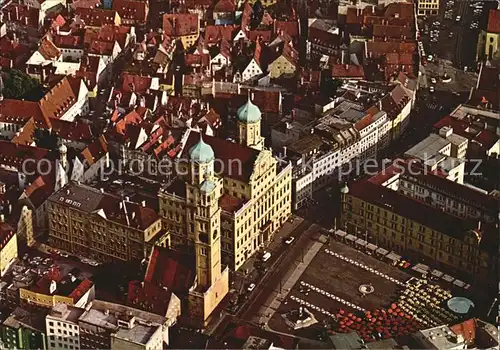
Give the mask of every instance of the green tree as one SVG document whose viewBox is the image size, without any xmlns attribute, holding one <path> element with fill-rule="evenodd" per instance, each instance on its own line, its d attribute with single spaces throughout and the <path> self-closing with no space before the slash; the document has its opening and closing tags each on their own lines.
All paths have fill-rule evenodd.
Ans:
<svg viewBox="0 0 500 350">
<path fill-rule="evenodd" d="M 18 70 L 12 69 L 8 72 L 7 78 L 4 80 L 3 93 L 4 98 L 20 98 L 33 89 L 39 86 L 39 82 L 35 79 L 24 73 Z"/>
</svg>

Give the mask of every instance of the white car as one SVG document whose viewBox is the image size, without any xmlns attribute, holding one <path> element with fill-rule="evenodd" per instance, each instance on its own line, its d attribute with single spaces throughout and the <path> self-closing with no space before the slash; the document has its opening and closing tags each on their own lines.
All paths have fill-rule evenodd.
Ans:
<svg viewBox="0 0 500 350">
<path fill-rule="evenodd" d="M 292 237 L 288 237 L 285 242 L 285 243 L 289 245 L 290 244 L 295 240 L 295 237 L 291 236 Z"/>
<path fill-rule="evenodd" d="M 66 252 L 62 252 L 61 251 L 60 256 L 65 258 L 69 257 L 69 254 L 65 253 Z"/>
<path fill-rule="evenodd" d="M 456 22 L 460 22 L 461 18 L 461 17 L 459 14 L 456 18 Z"/>
<path fill-rule="evenodd" d="M 264 252 L 263 256 L 262 257 L 262 261 L 265 262 L 270 259 L 271 255 L 272 254 L 268 252 Z"/>
<path fill-rule="evenodd" d="M 435 89 L 434 86 L 430 86 L 429 91 L 432 93 L 434 93 Z"/>
<path fill-rule="evenodd" d="M 256 285 L 253 283 L 252 283 L 248 286 L 247 291 L 250 292 L 251 292 L 255 289 Z"/>
<path fill-rule="evenodd" d="M 433 60 L 433 56 L 432 55 L 428 55 L 427 59 L 428 61 L 432 61 Z"/>
<path fill-rule="evenodd" d="M 437 81 L 433 76 L 431 79 L 431 83 L 434 84 L 438 83 L 437 82 Z"/>
</svg>

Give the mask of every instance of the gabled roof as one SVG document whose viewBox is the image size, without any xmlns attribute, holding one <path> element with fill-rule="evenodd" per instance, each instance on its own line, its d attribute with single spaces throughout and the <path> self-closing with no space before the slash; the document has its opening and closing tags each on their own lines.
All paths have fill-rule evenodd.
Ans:
<svg viewBox="0 0 500 350">
<path fill-rule="evenodd" d="M 149 7 L 148 2 L 139 0 L 113 0 L 112 5 L 112 9 L 118 12 L 122 20 L 129 20 L 135 24 L 146 23 Z"/>
<path fill-rule="evenodd" d="M 332 77 L 339 78 L 355 78 L 364 79 L 364 71 L 363 66 L 359 65 L 350 64 L 333 64 L 332 67 L 331 71 L 332 73 Z"/>
<path fill-rule="evenodd" d="M 59 58 L 61 54 L 60 50 L 57 47 L 52 41 L 49 36 L 45 36 L 41 41 L 39 46 L 38 51 L 42 56 L 45 60 L 55 60 Z"/>
<path fill-rule="evenodd" d="M 228 40 L 226 41 L 231 41 L 233 36 L 233 32 L 239 27 L 232 25 L 206 25 L 205 30 L 204 39 L 207 44 L 214 44 L 218 42 L 223 39 Z"/>
<path fill-rule="evenodd" d="M 38 126 L 49 127 L 51 124 L 51 119 L 58 119 L 75 104 L 79 95 L 81 79 L 68 76 L 59 76 L 47 93 L 38 101 L 34 101 L 7 99 L 0 102 L 0 114 L 1 118 L 23 119 L 27 120 L 33 116 Z"/>
<path fill-rule="evenodd" d="M 128 286 L 127 305 L 163 316 L 167 313 L 172 294 L 173 293 L 169 290 L 148 282 L 135 281 L 131 281 Z"/>
<path fill-rule="evenodd" d="M 193 286 L 196 274 L 194 263 L 194 256 L 184 254 L 161 247 L 156 246 L 153 248 L 144 279 L 145 283 L 149 283 L 168 290 L 180 295 L 187 295 L 189 289 Z"/>
<path fill-rule="evenodd" d="M 12 3 L 4 7 L 2 11 L 5 15 L 4 20 L 8 20 L 14 22 L 16 22 L 20 25 L 38 29 L 40 25 L 40 10 L 33 7 Z"/>
<path fill-rule="evenodd" d="M 151 76 L 142 76 L 126 72 L 122 72 L 122 91 L 131 91 L 139 93 L 144 93 L 150 88 L 152 80 Z"/>
<path fill-rule="evenodd" d="M 92 165 L 98 161 L 104 156 L 108 153 L 108 144 L 106 139 L 104 135 L 101 135 L 98 139 L 90 144 L 81 152 L 81 156 L 86 162 L 88 166 Z"/>
<path fill-rule="evenodd" d="M 115 18 L 117 14 L 117 10 L 111 10 L 99 8 L 77 8 L 75 11 L 75 15 L 80 17 L 80 19 L 84 21 L 85 25 L 91 26 L 100 27 L 106 24 L 110 24 L 111 25 L 115 24 Z"/>
<path fill-rule="evenodd" d="M 298 37 L 299 35 L 299 26 L 298 21 L 280 21 L 276 20 L 274 23 L 274 31 L 276 35 L 280 34 L 282 32 L 287 34 L 291 37 Z"/>
<path fill-rule="evenodd" d="M 193 14 L 182 13 L 178 14 L 163 14 L 163 28 L 165 35 L 175 37 L 198 34 L 199 30 L 199 21 L 198 14 Z"/>
</svg>

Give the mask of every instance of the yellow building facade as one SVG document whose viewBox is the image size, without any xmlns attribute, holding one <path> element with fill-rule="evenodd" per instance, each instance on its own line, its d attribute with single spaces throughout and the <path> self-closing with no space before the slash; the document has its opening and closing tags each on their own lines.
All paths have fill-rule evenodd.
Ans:
<svg viewBox="0 0 500 350">
<path fill-rule="evenodd" d="M 34 305 L 38 307 L 49 308 L 53 307 L 59 303 L 73 306 L 74 304 L 73 298 L 57 295 L 53 295 L 35 292 L 28 289 L 20 288 L 19 291 L 20 300 L 30 305 Z"/>
<path fill-rule="evenodd" d="M 488 22 L 486 29 L 481 30 L 478 40 L 477 53 L 477 60 L 500 60 L 500 4 L 498 9 L 489 9 Z"/>
<path fill-rule="evenodd" d="M 417 15 L 420 16 L 437 16 L 439 13 L 439 0 L 419 0 L 418 2 L 417 11 Z"/>
<path fill-rule="evenodd" d="M 473 224 L 447 213 L 414 200 L 405 197 L 391 190 L 381 189 L 376 185 L 371 185 L 363 184 L 355 184 L 342 194 L 342 224 L 348 232 L 363 238 L 368 237 L 369 242 L 404 255 L 411 260 L 428 262 L 432 266 L 462 275 L 467 275 L 473 282 L 486 283 L 496 272 L 494 260 L 496 259 L 493 247 L 487 242 L 494 238 L 484 230 L 477 231 Z"/>
<path fill-rule="evenodd" d="M 295 73 L 297 68 L 296 65 L 289 61 L 285 56 L 281 55 L 271 63 L 269 64 L 268 68 L 269 74 L 271 78 L 278 78 L 283 75 L 288 74 L 293 74 Z"/>
<path fill-rule="evenodd" d="M 4 275 L 8 268 L 12 263 L 18 256 L 17 234 L 13 228 L 9 224 L 5 223 L 1 223 L 0 238 L 0 276 Z"/>
<path fill-rule="evenodd" d="M 270 150 L 264 149 L 264 141 L 260 131 L 260 110 L 250 100 L 238 110 L 238 118 L 239 144 L 190 132 L 176 165 L 177 177 L 159 193 L 160 214 L 163 220 L 164 229 L 169 232 L 169 248 L 193 252 L 196 257 L 198 288 L 189 295 L 190 310 L 203 310 L 203 314 L 198 314 L 206 320 L 228 290 L 228 267 L 237 269 L 266 243 L 270 241 L 274 232 L 286 221 L 291 212 L 291 165 L 280 168 Z"/>
<path fill-rule="evenodd" d="M 48 199 L 49 235 L 49 244 L 76 255 L 83 256 L 102 262 L 117 261 L 140 260 L 149 256 L 153 246 L 161 243 L 165 236 L 161 232 L 161 219 L 153 209 L 146 207 L 144 203 L 132 203 L 127 198 L 122 199 L 87 186 L 71 183 L 55 193 Z"/>
</svg>

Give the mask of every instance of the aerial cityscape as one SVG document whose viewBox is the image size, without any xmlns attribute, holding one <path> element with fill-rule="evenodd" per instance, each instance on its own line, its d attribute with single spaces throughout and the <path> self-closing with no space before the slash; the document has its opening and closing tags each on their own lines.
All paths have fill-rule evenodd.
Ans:
<svg viewBox="0 0 500 350">
<path fill-rule="evenodd" d="M 500 0 L 0 0 L 0 349 L 78 350 L 82 349 L 498 349 L 500 341 L 499 269 L 500 205 Z"/>
</svg>

